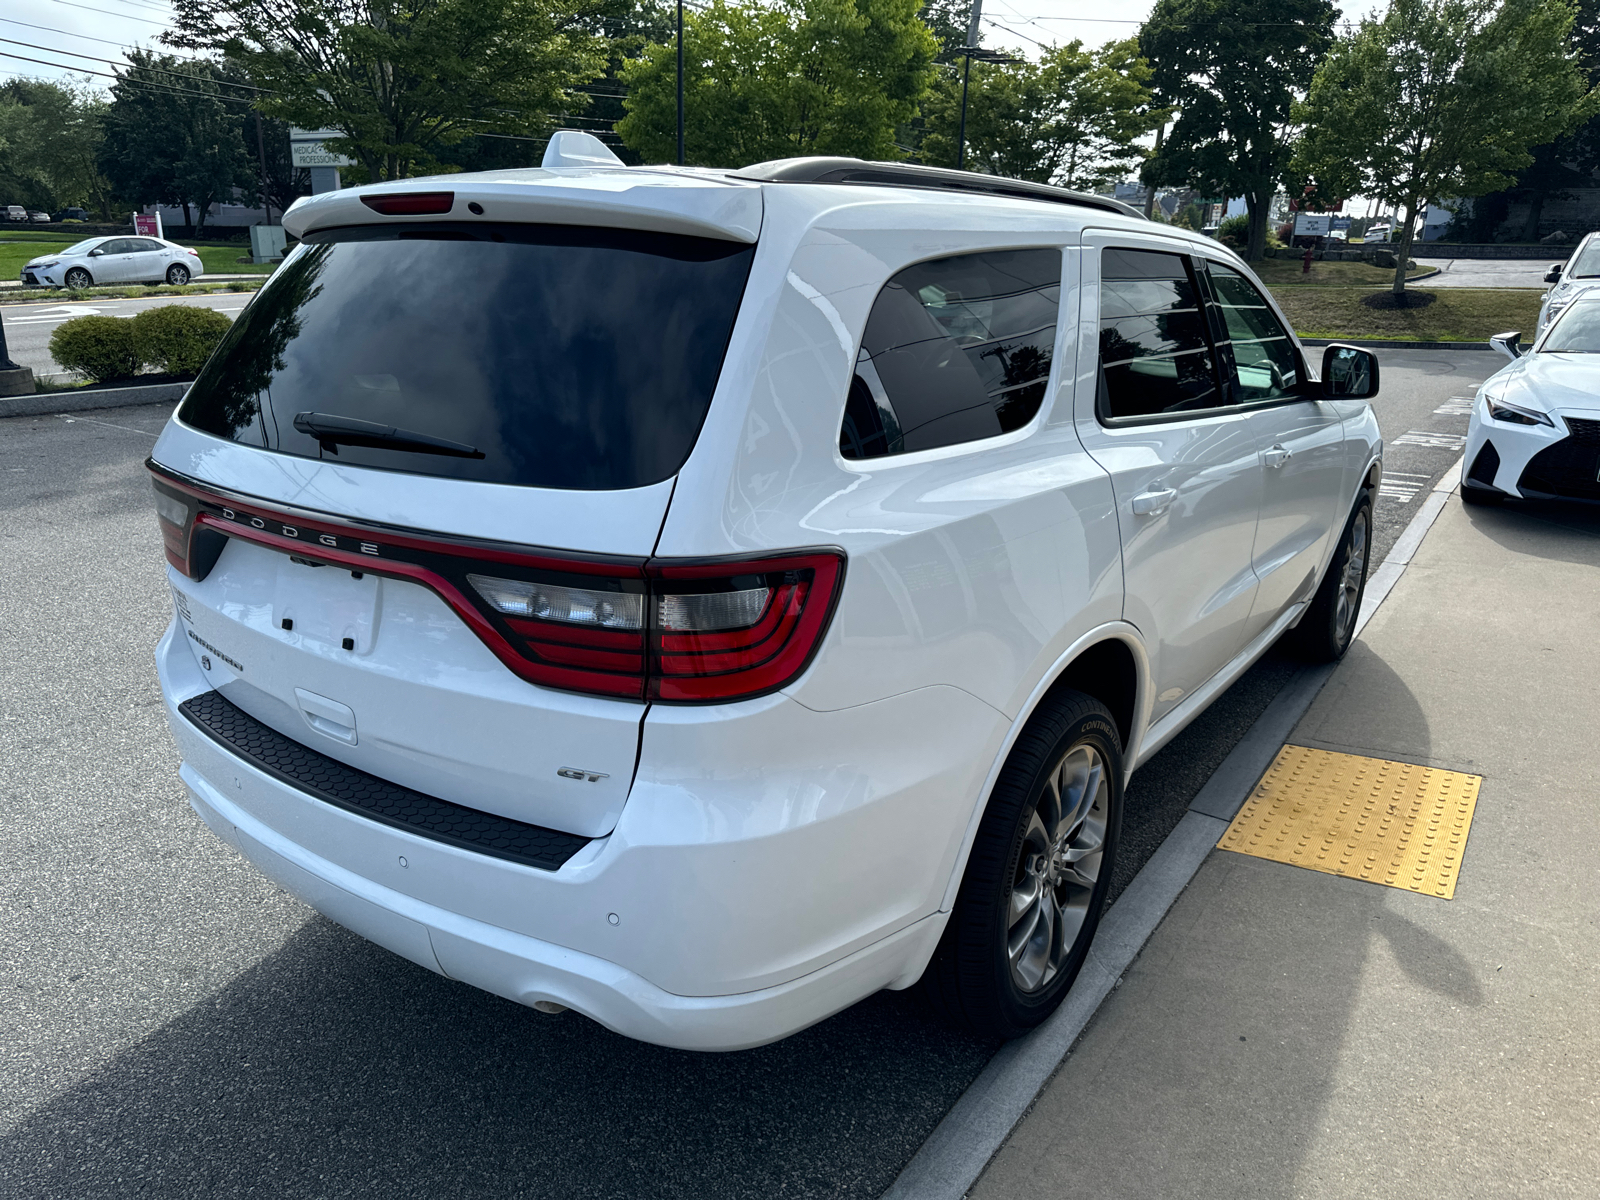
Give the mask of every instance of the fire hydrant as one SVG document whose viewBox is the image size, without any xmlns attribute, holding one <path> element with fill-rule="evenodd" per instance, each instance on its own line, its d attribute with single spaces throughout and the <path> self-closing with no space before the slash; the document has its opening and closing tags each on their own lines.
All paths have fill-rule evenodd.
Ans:
<svg viewBox="0 0 1600 1200">
<path fill-rule="evenodd" d="M 1313 247 L 1308 245 L 1304 250 L 1302 273 L 1307 275 L 1311 271 L 1313 260 Z"/>
</svg>

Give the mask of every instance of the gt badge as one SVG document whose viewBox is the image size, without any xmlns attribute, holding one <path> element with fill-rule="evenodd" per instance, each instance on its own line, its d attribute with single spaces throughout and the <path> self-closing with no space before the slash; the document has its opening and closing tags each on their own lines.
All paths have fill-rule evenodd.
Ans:
<svg viewBox="0 0 1600 1200">
<path fill-rule="evenodd" d="M 567 767 L 558 768 L 557 773 L 559 777 L 578 781 L 595 782 L 608 778 L 608 774 Z"/>
</svg>

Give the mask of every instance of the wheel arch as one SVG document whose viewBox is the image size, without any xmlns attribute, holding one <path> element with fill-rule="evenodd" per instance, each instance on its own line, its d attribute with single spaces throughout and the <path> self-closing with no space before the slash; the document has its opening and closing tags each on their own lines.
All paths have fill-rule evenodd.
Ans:
<svg viewBox="0 0 1600 1200">
<path fill-rule="evenodd" d="M 1046 671 L 1013 719 L 976 800 L 939 909 L 947 913 L 954 904 L 978 828 L 999 775 L 1020 734 L 1041 704 L 1062 690 L 1078 690 L 1103 702 L 1112 713 L 1123 741 L 1124 785 L 1136 756 L 1136 749 L 1148 726 L 1149 658 L 1138 629 L 1129 623 L 1121 621 L 1104 624 L 1078 638 Z"/>
</svg>

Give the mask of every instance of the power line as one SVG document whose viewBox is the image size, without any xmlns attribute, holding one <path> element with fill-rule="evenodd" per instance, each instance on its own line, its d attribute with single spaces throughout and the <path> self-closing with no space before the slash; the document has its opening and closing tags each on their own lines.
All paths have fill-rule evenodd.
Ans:
<svg viewBox="0 0 1600 1200">
<path fill-rule="evenodd" d="M 165 28 L 170 25 L 171 21 L 157 21 L 125 13 L 120 13 L 76 3 L 75 0 L 52 0 L 52 2 L 122 19 L 138 21 L 145 23 L 159 26 Z"/>
<path fill-rule="evenodd" d="M 125 41 L 117 41 L 31 23 L 18 21 L 11 18 L 0 17 L 0 22 L 53 33 L 82 40 L 111 45 L 125 50 L 127 46 Z M 169 53 L 195 61 L 202 60 L 202 56 L 194 55 L 174 50 Z"/>
</svg>

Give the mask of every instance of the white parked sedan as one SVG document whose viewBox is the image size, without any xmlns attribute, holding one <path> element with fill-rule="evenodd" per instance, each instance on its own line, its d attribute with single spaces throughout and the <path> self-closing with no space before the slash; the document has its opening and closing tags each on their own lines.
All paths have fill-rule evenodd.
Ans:
<svg viewBox="0 0 1600 1200">
<path fill-rule="evenodd" d="M 1544 294 L 1534 336 L 1535 340 L 1563 310 L 1569 304 L 1581 295 L 1591 292 L 1600 284 L 1600 232 L 1590 232 L 1580 241 L 1565 264 L 1553 264 L 1545 279 L 1556 284 Z"/>
<path fill-rule="evenodd" d="M 1464 461 L 1469 465 L 1462 480 L 1462 499 L 1469 504 L 1496 503 L 1507 498 L 1600 500 L 1600 291 L 1592 290 L 1568 304 L 1527 351 L 1519 347 L 1519 333 L 1504 333 L 1489 340 L 1513 361 L 1480 386 L 1472 415 Z"/>
<path fill-rule="evenodd" d="M 81 288 L 97 285 L 137 282 L 182 285 L 201 275 L 204 270 L 198 252 L 163 239 L 144 236 L 91 237 L 57 253 L 42 256 L 27 263 L 21 271 L 21 282 L 30 286 Z"/>
</svg>

